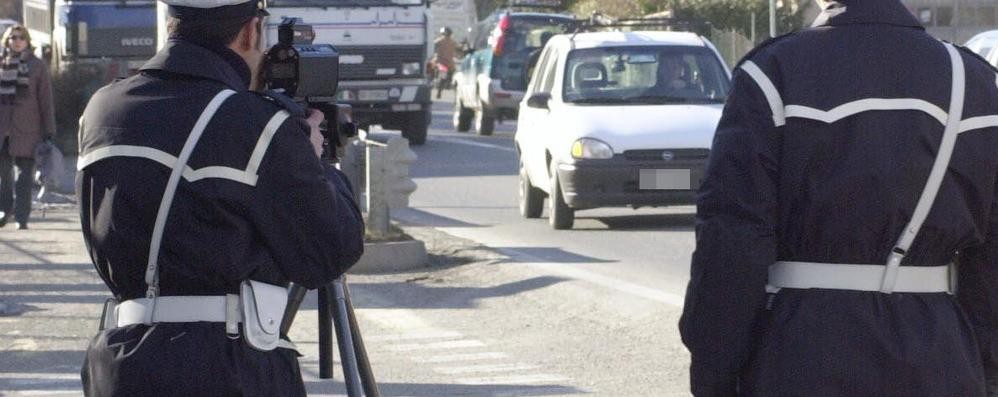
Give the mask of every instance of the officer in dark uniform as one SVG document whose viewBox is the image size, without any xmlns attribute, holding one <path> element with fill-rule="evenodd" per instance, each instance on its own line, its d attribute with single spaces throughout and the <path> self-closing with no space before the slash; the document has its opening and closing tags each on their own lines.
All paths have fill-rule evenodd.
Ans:
<svg viewBox="0 0 998 397">
<path fill-rule="evenodd" d="M 92 396 L 241 396 L 288 396 L 305 394 L 296 352 L 283 334 L 276 349 L 250 346 L 250 325 L 270 333 L 279 328 L 281 306 L 274 308 L 290 282 L 314 289 L 332 281 L 356 262 L 363 250 L 363 221 L 340 172 L 323 164 L 317 156 L 319 112 L 309 117 L 293 104 L 249 90 L 261 56 L 259 6 L 255 0 L 167 0 L 171 15 L 169 42 L 134 76 L 111 84 L 94 94 L 81 119 L 79 172 L 77 182 L 83 235 L 96 269 L 120 304 L 108 306 L 103 330 L 90 342 L 81 374 L 86 394 Z M 253 289 L 256 300 L 244 290 L 248 284 L 278 290 L 276 295 Z"/>
<path fill-rule="evenodd" d="M 691 386 L 696 396 L 981 396 L 995 371 L 998 326 L 998 91 L 996 71 L 970 52 L 931 38 L 899 0 L 845 0 L 827 3 L 814 27 L 771 41 L 749 54 L 734 73 L 733 86 L 715 137 L 705 180 L 698 197 L 697 242 L 680 330 L 692 355 Z"/>
</svg>

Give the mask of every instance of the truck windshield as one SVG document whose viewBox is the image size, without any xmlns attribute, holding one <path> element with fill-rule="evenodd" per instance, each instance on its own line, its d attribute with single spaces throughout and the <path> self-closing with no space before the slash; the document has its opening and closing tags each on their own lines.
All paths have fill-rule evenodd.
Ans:
<svg viewBox="0 0 998 397">
<path fill-rule="evenodd" d="M 360 6 L 364 7 L 373 6 L 417 6 L 426 4 L 426 0 L 268 0 L 268 7 L 343 7 Z"/>
<path fill-rule="evenodd" d="M 684 103 L 723 103 L 729 90 L 728 77 L 717 57 L 707 48 L 684 46 L 636 46 L 632 47 L 611 47 L 576 50 L 570 53 L 566 65 L 563 95 L 565 102 L 580 103 L 649 104 Z"/>
</svg>

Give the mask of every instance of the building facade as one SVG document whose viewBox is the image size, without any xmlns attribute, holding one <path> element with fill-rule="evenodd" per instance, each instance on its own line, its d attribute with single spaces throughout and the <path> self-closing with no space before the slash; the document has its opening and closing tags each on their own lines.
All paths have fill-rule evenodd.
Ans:
<svg viewBox="0 0 998 397">
<path fill-rule="evenodd" d="M 990 30 L 998 30 L 998 1 L 994 0 L 901 0 L 923 24 L 931 34 L 940 39 L 962 44 L 978 33 Z"/>
</svg>

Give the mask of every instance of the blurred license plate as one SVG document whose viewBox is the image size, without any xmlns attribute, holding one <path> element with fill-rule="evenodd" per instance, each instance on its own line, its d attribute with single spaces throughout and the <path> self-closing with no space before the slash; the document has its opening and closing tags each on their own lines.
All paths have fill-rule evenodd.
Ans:
<svg viewBox="0 0 998 397">
<path fill-rule="evenodd" d="M 691 190 L 691 171 L 688 169 L 641 169 L 639 176 L 639 190 Z"/>
<path fill-rule="evenodd" d="M 388 99 L 388 90 L 360 90 L 358 93 L 358 99 L 362 101 L 383 101 Z"/>
</svg>

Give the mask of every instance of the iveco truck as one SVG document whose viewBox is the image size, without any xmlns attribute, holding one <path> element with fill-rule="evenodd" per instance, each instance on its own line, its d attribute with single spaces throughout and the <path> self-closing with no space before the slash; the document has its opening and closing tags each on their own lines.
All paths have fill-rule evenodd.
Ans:
<svg viewBox="0 0 998 397">
<path fill-rule="evenodd" d="M 414 144 L 424 144 L 431 117 L 430 83 L 427 78 L 425 67 L 431 51 L 432 36 L 428 29 L 428 5 L 426 0 L 267 0 L 267 8 L 270 14 L 265 21 L 265 46 L 268 48 L 277 42 L 277 26 L 286 18 L 298 18 L 315 29 L 315 43 L 332 44 L 340 54 L 338 102 L 352 105 L 355 120 L 362 129 L 376 124 L 388 129 L 397 129 Z"/>
<path fill-rule="evenodd" d="M 127 75 L 138 68 L 154 54 L 156 46 L 156 21 L 155 0 L 23 0 L 23 20 L 32 37 L 33 45 L 49 62 L 56 71 L 63 71 L 85 65 L 85 69 L 100 72 L 104 80 Z"/>
</svg>

